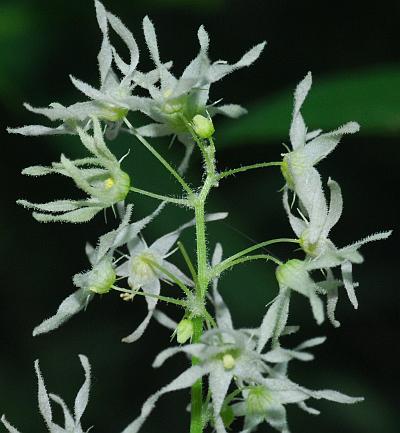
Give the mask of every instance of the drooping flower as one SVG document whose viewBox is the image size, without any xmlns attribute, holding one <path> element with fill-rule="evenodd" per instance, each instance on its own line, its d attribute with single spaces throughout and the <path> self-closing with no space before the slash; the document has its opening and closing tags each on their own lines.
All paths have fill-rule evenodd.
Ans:
<svg viewBox="0 0 400 433">
<path fill-rule="evenodd" d="M 115 250 L 126 244 L 127 240 L 137 235 L 159 212 L 159 208 L 150 215 L 140 220 L 133 223 L 129 223 L 132 211 L 132 207 L 130 204 L 126 209 L 124 216 L 118 228 L 107 233 L 101 236 L 95 249 L 89 244 L 86 245 L 86 252 L 91 265 L 91 269 L 83 273 L 76 274 L 73 278 L 73 282 L 78 288 L 75 292 L 68 296 L 60 305 L 56 313 L 51 317 L 45 320 L 33 330 L 34 336 L 49 332 L 59 327 L 75 315 L 86 308 L 95 295 L 108 293 L 114 283 L 115 277 L 115 265 L 113 259 Z"/>
<path fill-rule="evenodd" d="M 334 131 L 321 134 L 322 130 L 317 130 L 308 132 L 300 110 L 311 87 L 312 81 L 311 71 L 309 72 L 296 88 L 294 96 L 294 106 L 290 131 L 290 141 L 293 149 L 284 154 L 281 169 L 284 177 L 289 188 L 297 191 L 297 183 L 306 177 L 316 164 L 327 156 L 333 151 L 340 141 L 343 135 L 348 134 L 352 134 L 359 131 L 359 125 L 355 122 L 348 122 Z"/>
<path fill-rule="evenodd" d="M 238 61 L 231 65 L 224 61 L 211 62 L 208 56 L 209 36 L 202 25 L 197 33 L 200 46 L 200 50 L 196 58 L 191 61 L 179 78 L 175 77 L 161 61 L 155 29 L 149 18 L 145 17 L 143 21 L 144 34 L 150 54 L 159 72 L 160 80 L 159 87 L 149 81 L 142 80 L 139 84 L 148 90 L 151 97 L 142 99 L 140 110 L 156 122 L 136 129 L 139 135 L 153 137 L 173 134 L 189 148 L 193 146 L 193 141 L 187 127 L 187 122 L 191 122 L 196 115 L 209 116 L 221 114 L 234 118 L 238 117 L 247 111 L 238 105 L 232 104 L 217 106 L 209 103 L 210 86 L 234 71 L 251 65 L 260 55 L 266 43 L 260 43 L 250 50 Z"/>
<path fill-rule="evenodd" d="M 340 187 L 338 183 L 331 179 L 327 180 L 330 191 L 330 202 L 328 206 L 320 181 L 313 175 L 314 181 L 307 183 L 299 180 L 296 192 L 299 199 L 302 211 L 301 218 L 293 215 L 288 202 L 288 191 L 284 192 L 283 203 L 293 230 L 300 241 L 300 245 L 306 254 L 306 261 L 296 260 L 298 271 L 293 279 L 292 286 L 297 281 L 296 285 L 298 290 L 309 271 L 321 269 L 330 269 L 340 266 L 343 284 L 354 307 L 357 308 L 358 304 L 354 289 L 352 274 L 352 264 L 360 264 L 364 260 L 358 249 L 368 242 L 385 239 L 390 236 L 391 231 L 376 233 L 347 246 L 338 249 L 329 238 L 330 231 L 339 220 L 343 209 L 343 201 Z M 314 287 L 314 291 L 318 291 L 318 286 L 329 296 L 331 305 L 336 304 L 337 298 L 337 289 L 341 284 L 336 282 L 330 273 L 326 282 L 317 286 L 308 275 L 308 283 L 304 283 L 304 287 Z M 334 310 L 330 309 L 329 316 L 334 325 L 339 326 L 334 317 Z M 301 279 L 299 274 L 304 275 Z"/>
<path fill-rule="evenodd" d="M 97 89 L 86 83 L 71 76 L 71 80 L 75 87 L 90 100 L 75 103 L 69 106 L 65 106 L 59 103 L 51 103 L 49 107 L 39 108 L 33 107 L 29 104 L 24 104 L 27 109 L 34 113 L 44 115 L 52 121 L 61 121 L 60 125 L 56 127 L 48 127 L 40 125 L 32 125 L 19 128 L 9 128 L 8 132 L 29 135 L 77 134 L 77 127 L 86 130 L 92 126 L 91 118 L 95 117 L 106 122 L 109 126 L 107 132 L 110 137 L 115 136 L 123 119 L 127 114 L 129 110 L 137 111 L 141 100 L 132 95 L 133 89 L 142 82 L 154 84 L 159 80 L 158 70 L 142 73 L 136 70 L 139 60 L 139 49 L 133 36 L 119 18 L 106 10 L 101 2 L 96 0 L 95 5 L 98 24 L 102 33 L 102 42 L 98 57 L 98 66 L 101 86 Z M 129 51 L 129 61 L 125 62 L 111 43 L 109 37 L 109 30 L 110 26 L 121 39 Z M 117 70 L 122 78 L 118 78 Z"/>
<path fill-rule="evenodd" d="M 75 398 L 74 411 L 73 415 L 69 410 L 64 400 L 57 395 L 53 394 L 47 392 L 39 366 L 39 361 L 35 360 L 35 369 L 38 381 L 38 399 L 39 409 L 47 428 L 50 433 L 84 433 L 90 430 L 83 430 L 81 423 L 81 418 L 85 410 L 88 403 L 89 394 L 91 382 L 90 372 L 91 368 L 87 357 L 83 355 L 78 355 L 85 374 L 85 380 Z M 64 418 L 64 426 L 62 427 L 54 422 L 51 404 L 51 401 L 57 404 L 62 410 Z M 10 424 L 3 415 L 1 421 L 9 433 L 20 433 L 17 429 Z"/>
<path fill-rule="evenodd" d="M 78 127 L 78 132 L 82 142 L 93 156 L 73 161 L 62 155 L 60 163 L 53 163 L 51 167 L 35 166 L 24 169 L 23 174 L 34 176 L 42 176 L 50 174 L 60 174 L 72 179 L 78 187 L 90 197 L 85 200 L 58 200 L 42 204 L 31 203 L 25 200 L 19 200 L 18 203 L 26 207 L 34 210 L 33 215 L 36 220 L 43 222 L 70 222 L 77 223 L 89 221 L 99 212 L 124 200 L 130 189 L 130 179 L 128 174 L 121 170 L 120 163 L 107 147 L 102 134 L 100 123 L 97 119 L 93 118 L 94 133 L 93 137 Z"/>
</svg>

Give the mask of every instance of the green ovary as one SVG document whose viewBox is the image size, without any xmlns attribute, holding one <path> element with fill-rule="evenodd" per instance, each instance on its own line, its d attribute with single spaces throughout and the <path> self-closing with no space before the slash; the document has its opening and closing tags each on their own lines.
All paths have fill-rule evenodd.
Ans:
<svg viewBox="0 0 400 433">
<path fill-rule="evenodd" d="M 246 404 L 248 413 L 261 416 L 266 416 L 269 407 L 272 401 L 271 395 L 269 393 L 264 387 L 260 386 L 256 386 L 251 389 L 246 400 Z"/>
<path fill-rule="evenodd" d="M 101 262 L 90 272 L 88 282 L 88 287 L 90 291 L 100 294 L 104 294 L 109 292 L 114 284 L 116 279 L 116 275 L 112 264 L 109 260 L 105 260 Z"/>
</svg>

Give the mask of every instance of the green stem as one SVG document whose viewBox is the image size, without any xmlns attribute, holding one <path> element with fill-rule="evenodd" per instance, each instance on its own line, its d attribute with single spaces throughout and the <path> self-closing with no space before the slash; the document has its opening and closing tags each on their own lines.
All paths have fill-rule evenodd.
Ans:
<svg viewBox="0 0 400 433">
<path fill-rule="evenodd" d="M 180 205 L 189 206 L 189 203 L 187 199 L 180 199 L 154 193 L 134 187 L 129 188 L 133 192 L 150 197 L 156 199 L 163 201 Z"/>
<path fill-rule="evenodd" d="M 191 293 L 188 287 L 174 275 L 170 272 L 164 267 L 155 261 L 154 261 L 150 259 L 143 258 L 142 260 L 149 265 L 159 270 L 163 273 L 172 281 L 180 287 L 187 297 Z"/>
<path fill-rule="evenodd" d="M 132 133 L 159 161 L 176 179 L 181 185 L 183 189 L 187 192 L 189 196 L 193 196 L 193 191 L 180 175 L 177 172 L 154 148 L 150 144 L 149 142 L 140 135 L 136 133 L 135 129 L 128 120 L 129 119 L 124 118 L 124 122 Z"/>
<path fill-rule="evenodd" d="M 261 254 L 259 255 L 254 255 L 246 256 L 230 261 L 223 266 L 218 266 L 214 269 L 218 271 L 216 273 L 213 269 L 212 273 L 213 277 L 218 277 L 221 273 L 230 268 L 239 264 L 241 264 L 249 261 L 260 260 L 272 261 L 278 265 L 282 265 L 282 262 L 274 257 L 270 255 L 265 254 Z"/>
<path fill-rule="evenodd" d="M 232 169 L 219 173 L 217 178 L 219 180 L 228 176 L 233 175 L 237 173 L 244 172 L 249 170 L 268 167 L 275 166 L 281 166 L 283 162 L 267 162 L 269 163 L 263 162 L 265 163 L 258 163 L 241 167 L 233 169 Z"/>
<path fill-rule="evenodd" d="M 191 414 L 190 433 L 202 433 L 203 431 L 202 413 L 203 407 L 203 390 L 202 379 L 198 379 L 192 386 L 191 391 Z M 199 317 L 193 319 L 194 332 L 193 335 L 193 343 L 199 342 L 201 336 L 203 331 L 203 319 Z M 197 365 L 199 361 L 196 357 L 192 357 L 192 365 Z"/>
<path fill-rule="evenodd" d="M 170 297 L 155 295 L 147 292 L 130 290 L 124 289 L 116 286 L 112 286 L 112 289 L 126 294 L 134 296 L 138 295 L 152 298 L 169 303 L 170 303 L 181 306 L 181 307 L 186 308 L 188 304 L 184 301 L 183 301 Z"/>
<path fill-rule="evenodd" d="M 262 242 L 254 245 L 243 250 L 226 259 L 216 266 L 213 271 L 218 273 L 218 269 L 222 268 L 226 268 L 227 264 L 245 255 L 263 247 L 277 243 L 294 243 L 298 244 L 300 240 L 291 238 L 278 238 L 280 239 L 275 239 L 267 241 Z"/>
<path fill-rule="evenodd" d="M 197 274 L 192 262 L 186 250 L 186 249 L 181 241 L 178 241 L 177 244 L 180 251 L 187 265 L 192 277 L 196 287 L 198 284 Z"/>
<path fill-rule="evenodd" d="M 193 202 L 195 212 L 196 232 L 197 276 L 196 295 L 202 302 L 205 299 L 210 278 L 209 274 L 207 254 L 205 214 L 205 205 L 209 192 L 216 182 L 216 178 L 214 157 L 215 147 L 211 140 L 208 148 L 204 148 L 203 156 L 205 161 L 207 175 L 200 192 Z M 202 418 L 203 406 L 203 390 L 202 379 L 200 379 L 192 386 L 191 397 L 191 418 L 190 433 L 202 433 L 204 427 Z M 204 318 L 198 317 L 194 319 L 194 328 L 193 343 L 199 342 L 203 331 L 203 324 Z M 196 365 L 198 361 L 194 356 L 191 364 Z"/>
</svg>

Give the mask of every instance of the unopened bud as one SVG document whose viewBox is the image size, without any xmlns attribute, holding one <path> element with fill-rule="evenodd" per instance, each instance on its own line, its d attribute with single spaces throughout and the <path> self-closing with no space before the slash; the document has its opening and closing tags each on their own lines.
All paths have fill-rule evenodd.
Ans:
<svg viewBox="0 0 400 433">
<path fill-rule="evenodd" d="M 212 137 L 215 131 L 213 123 L 211 119 L 198 114 L 194 116 L 192 120 L 193 128 L 196 134 L 201 138 L 206 139 Z"/>
<path fill-rule="evenodd" d="M 179 344 L 183 344 L 187 341 L 192 338 L 194 329 L 193 328 L 193 324 L 192 320 L 188 319 L 182 319 L 178 325 L 176 331 L 177 337 L 177 341 Z"/>
<path fill-rule="evenodd" d="M 100 294 L 108 293 L 111 289 L 116 279 L 115 271 L 112 264 L 110 260 L 103 260 L 91 270 L 88 279 L 88 287 L 90 291 Z"/>
</svg>

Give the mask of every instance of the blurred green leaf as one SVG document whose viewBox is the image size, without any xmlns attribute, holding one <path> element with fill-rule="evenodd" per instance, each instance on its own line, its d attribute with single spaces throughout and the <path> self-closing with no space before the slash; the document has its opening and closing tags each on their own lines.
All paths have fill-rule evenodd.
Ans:
<svg viewBox="0 0 400 433">
<path fill-rule="evenodd" d="M 352 120 L 359 122 L 361 126 L 360 134 L 384 136 L 398 134 L 400 130 L 400 65 L 390 65 L 356 72 L 345 72 L 325 78 L 313 77 L 314 83 L 303 109 L 303 114 L 309 129 L 321 128 L 325 130 L 333 129 L 346 122 Z M 259 102 L 249 109 L 249 114 L 236 122 L 228 121 L 219 128 L 219 145 L 223 147 L 234 144 L 253 143 L 262 143 L 275 140 L 285 140 L 288 136 L 292 108 L 293 90 L 287 89 L 274 97 Z"/>
<path fill-rule="evenodd" d="M 188 8 L 197 10 L 206 11 L 215 10 L 219 9 L 225 2 L 225 0 L 145 0 L 146 7 L 154 8 L 156 7 L 166 9 L 173 7 L 178 7 L 188 9 Z"/>
</svg>

